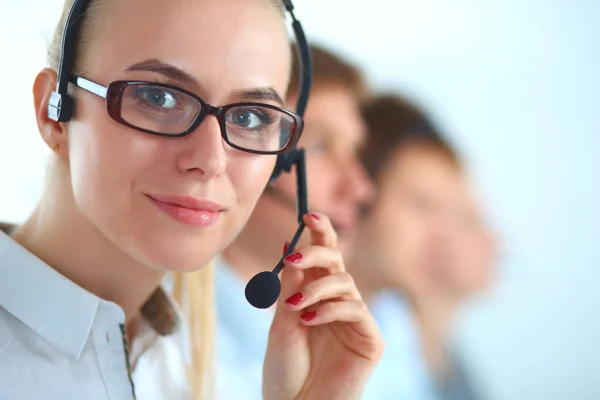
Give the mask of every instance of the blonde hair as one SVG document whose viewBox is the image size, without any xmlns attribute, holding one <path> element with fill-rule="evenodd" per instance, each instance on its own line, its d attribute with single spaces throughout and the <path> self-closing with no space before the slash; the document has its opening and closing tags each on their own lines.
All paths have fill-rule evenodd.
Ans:
<svg viewBox="0 0 600 400">
<path fill-rule="evenodd" d="M 205 400 L 213 397 L 214 387 L 215 312 L 214 301 L 213 268 L 212 264 L 197 271 L 184 274 L 176 274 L 174 277 L 173 296 L 183 309 L 189 331 L 191 358 L 188 368 L 188 381 L 195 400 Z M 89 5 L 80 24 L 79 34 L 74 51 L 73 72 L 80 72 L 86 56 L 82 49 L 90 48 L 89 44 L 102 27 L 98 17 L 106 0 L 93 0 Z M 48 47 L 47 56 L 48 67 L 58 72 L 64 30 L 69 13 L 75 0 L 66 0 L 51 42 Z M 285 14 L 280 0 L 261 0 L 275 8 L 283 18 Z"/>
<path fill-rule="evenodd" d="M 195 400 L 209 399 L 213 397 L 214 387 L 214 377 L 215 321 L 214 293 L 214 267 L 212 264 L 197 271 L 183 274 L 175 274 L 173 294 L 176 301 L 184 308 L 190 339 L 191 363 L 188 367 L 188 379 Z"/>
</svg>

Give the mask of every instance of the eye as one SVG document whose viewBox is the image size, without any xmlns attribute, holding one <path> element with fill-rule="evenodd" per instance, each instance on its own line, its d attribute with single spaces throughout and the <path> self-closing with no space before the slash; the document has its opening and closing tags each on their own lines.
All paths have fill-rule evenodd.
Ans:
<svg viewBox="0 0 600 400">
<path fill-rule="evenodd" d="M 155 107 L 170 109 L 177 108 L 177 99 L 173 94 L 166 90 L 160 88 L 146 87 L 139 87 L 138 90 L 138 95 L 140 99 L 149 105 Z"/>
<path fill-rule="evenodd" d="M 229 118 L 229 122 L 246 129 L 255 129 L 259 128 L 262 124 L 266 123 L 270 123 L 268 116 L 260 110 L 254 109 L 244 108 L 240 108 L 231 111 Z"/>
</svg>

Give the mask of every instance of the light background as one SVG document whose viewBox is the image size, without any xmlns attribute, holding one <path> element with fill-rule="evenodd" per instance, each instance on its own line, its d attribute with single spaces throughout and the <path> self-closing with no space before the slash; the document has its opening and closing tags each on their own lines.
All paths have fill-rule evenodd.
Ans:
<svg viewBox="0 0 600 400">
<path fill-rule="evenodd" d="M 492 400 L 583 400 L 600 399 L 600 186 L 600 0 L 509 0 L 497 1 L 439 0 L 296 0 L 297 13 L 311 39 L 331 46 L 363 66 L 375 88 L 403 90 L 425 104 L 467 156 L 476 183 L 503 238 L 505 251 L 496 289 L 467 310 L 461 320 L 458 338 L 474 372 Z M 31 89 L 33 78 L 44 62 L 45 47 L 61 8 L 62 0 L 0 0 L 0 220 L 21 221 L 37 201 L 48 151 L 38 136 L 33 116 Z"/>
</svg>

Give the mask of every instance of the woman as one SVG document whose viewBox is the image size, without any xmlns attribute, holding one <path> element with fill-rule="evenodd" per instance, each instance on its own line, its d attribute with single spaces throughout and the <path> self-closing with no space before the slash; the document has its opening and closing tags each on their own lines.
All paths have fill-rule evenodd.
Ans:
<svg viewBox="0 0 600 400">
<path fill-rule="evenodd" d="M 479 216 L 479 206 L 473 196 L 458 155 L 417 106 L 400 96 L 386 95 L 375 99 L 363 110 L 370 133 L 362 155 L 366 168 L 376 185 L 377 195 L 361 222 L 353 253 L 346 259 L 363 297 L 367 300 L 386 339 L 386 352 L 369 383 L 365 399 L 476 399 L 475 391 L 448 343 L 452 322 L 460 306 L 473 295 L 484 290 L 490 284 L 495 256 L 494 242 L 489 227 Z"/>
<path fill-rule="evenodd" d="M 37 75 L 33 89 L 37 124 L 43 140 L 54 151 L 43 195 L 31 216 L 9 236 L 0 235 L 0 398 L 91 399 L 132 399 L 134 391 L 128 368 L 135 369 L 143 355 L 157 349 L 136 345 L 145 323 L 162 332 L 155 307 L 145 307 L 167 272 L 193 272 L 203 267 L 234 238 L 246 222 L 273 169 L 276 155 L 256 154 L 281 150 L 280 124 L 274 131 L 268 128 L 281 118 L 294 118 L 278 109 L 289 82 L 291 55 L 280 2 L 272 0 L 167 2 L 159 0 L 94 0 L 83 17 L 69 91 L 75 102 L 73 118 L 67 123 L 48 118 L 48 105 L 57 81 L 57 53 L 65 23 L 61 24 L 49 56 L 50 66 Z M 330 222 L 322 213 L 304 216 L 313 243 L 290 256 L 282 273 L 282 300 L 299 292 L 307 294 L 297 307 L 280 301 L 269 335 L 268 353 L 264 364 L 264 399 L 318 398 L 358 399 L 382 351 L 382 339 L 357 290 L 344 269 Z M 231 108 L 220 117 L 209 114 L 186 136 L 172 138 L 199 121 L 195 117 L 206 104 L 253 103 Z M 182 398 L 184 390 L 165 391 L 165 398 Z M 128 348 L 137 349 L 134 361 L 127 354 Z M 188 386 L 196 385 L 205 376 L 197 376 Z M 63 18 L 67 15 L 72 2 L 66 3 Z"/>
</svg>

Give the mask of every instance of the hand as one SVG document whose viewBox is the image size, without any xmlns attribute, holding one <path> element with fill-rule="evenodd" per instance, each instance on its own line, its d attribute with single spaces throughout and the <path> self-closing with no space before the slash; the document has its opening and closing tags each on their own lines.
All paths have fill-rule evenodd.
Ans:
<svg viewBox="0 0 600 400">
<path fill-rule="evenodd" d="M 281 277 L 282 289 L 271 328 L 263 372 L 263 394 L 265 400 L 315 399 L 342 400 L 360 399 L 366 384 L 383 351 L 383 340 L 375 322 L 362 299 L 351 276 L 345 270 L 341 254 L 336 247 L 337 237 L 328 218 L 321 214 L 312 213 L 304 216 L 304 221 L 311 234 L 311 245 L 298 250 L 286 258 Z"/>
</svg>

